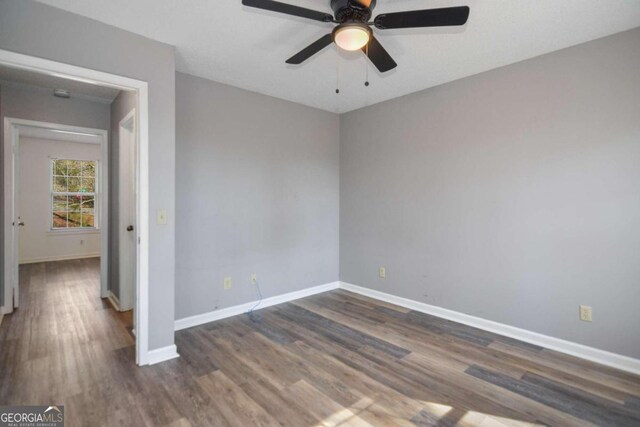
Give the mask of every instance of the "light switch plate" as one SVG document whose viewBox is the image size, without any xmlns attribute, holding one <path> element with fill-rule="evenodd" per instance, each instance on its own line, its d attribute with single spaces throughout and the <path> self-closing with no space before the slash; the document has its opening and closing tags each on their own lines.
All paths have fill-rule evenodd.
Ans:
<svg viewBox="0 0 640 427">
<path fill-rule="evenodd" d="M 166 225 L 167 223 L 167 211 L 164 209 L 159 209 L 157 212 L 157 224 L 160 225 Z"/>
<path fill-rule="evenodd" d="M 379 277 L 381 278 L 385 278 L 386 276 L 386 271 L 385 267 L 380 267 L 379 270 Z"/>
<path fill-rule="evenodd" d="M 230 277 L 225 277 L 223 281 L 223 286 L 225 290 L 228 290 L 232 288 L 232 278 Z"/>
</svg>

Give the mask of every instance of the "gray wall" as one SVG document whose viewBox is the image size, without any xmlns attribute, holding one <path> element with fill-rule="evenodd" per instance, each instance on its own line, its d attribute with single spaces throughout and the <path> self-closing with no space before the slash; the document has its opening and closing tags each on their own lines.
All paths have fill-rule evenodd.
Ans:
<svg viewBox="0 0 640 427">
<path fill-rule="evenodd" d="M 119 179 L 116 178 L 119 176 L 119 123 L 132 109 L 136 108 L 137 100 L 135 92 L 121 91 L 111 104 L 110 143 L 109 157 L 110 161 L 110 175 L 111 179 L 109 190 L 110 199 L 109 212 L 110 235 L 109 236 L 109 290 L 120 299 L 119 286 L 119 234 L 117 231 L 119 220 Z"/>
<path fill-rule="evenodd" d="M 1 108 L 1 118 L 9 117 L 48 122 L 108 130 L 110 125 L 110 105 L 106 103 L 94 102 L 76 98 L 65 99 L 54 97 L 50 90 L 26 86 L 0 83 L 2 87 Z"/>
<path fill-rule="evenodd" d="M 640 200 L 637 195 L 640 170 L 640 30 L 635 30 L 516 64 L 344 115 L 340 120 L 334 115 L 183 75 L 178 76 L 178 116 L 179 148 L 175 153 L 175 60 L 173 47 L 28 0 L 0 0 L 0 48 L 148 81 L 150 98 L 150 205 L 152 218 L 158 208 L 168 209 L 169 225 L 150 224 L 150 349 L 173 344 L 174 307 L 179 318 L 252 300 L 255 289 L 247 283 L 251 272 L 257 272 L 265 297 L 336 280 L 338 273 L 338 206 L 340 202 L 340 276 L 342 280 L 635 357 L 640 357 L 640 313 L 635 306 L 640 297 Z M 594 323 L 582 323 L 577 319 L 578 303 L 594 306 Z M 174 203 L 176 185 L 178 189 L 179 240 L 175 241 Z M 224 276 L 234 277 L 233 289 L 223 292 L 221 283 Z M 377 266 L 387 266 L 387 280 L 377 279 Z"/>
<path fill-rule="evenodd" d="M 0 123 L 4 123 L 4 118 L 7 117 L 49 122 L 70 125 L 95 128 L 108 130 L 110 119 L 110 105 L 78 99 L 64 99 L 53 97 L 51 91 L 34 87 L 0 84 Z M 0 273 L 0 305 L 4 304 L 4 292 L 3 275 Z M 0 271 L 4 271 L 4 245 L 0 245 Z M 4 209 L 0 209 L 0 230 L 3 223 Z M 0 176 L 0 188 L 4 188 L 3 183 L 4 177 L 3 172 Z M 0 148 L 3 147 L 4 131 L 0 135 Z M 3 170 L 3 162 L 0 162 L 0 170 Z"/>
<path fill-rule="evenodd" d="M 256 273 L 265 298 L 338 280 L 339 164 L 339 119 L 337 115 L 183 74 L 177 74 L 177 140 L 176 213 L 178 218 L 176 240 L 176 319 L 256 300 L 256 288 L 250 284 L 250 273 Z M 233 278 L 233 289 L 223 291 L 223 279 L 226 275 Z"/>
<path fill-rule="evenodd" d="M 640 358 L 640 311 L 637 307 L 640 296 L 640 29 L 636 29 L 437 87 L 343 115 L 341 119 L 340 277 L 343 281 L 622 354 Z M 593 305 L 594 323 L 578 321 L 578 304 Z M 377 278 L 378 266 L 387 267 L 387 279 Z"/>
<path fill-rule="evenodd" d="M 28 0 L 2 0 L 0 4 L 0 49 L 31 55 L 146 81 L 149 85 L 150 191 L 150 210 L 152 219 L 158 209 L 167 209 L 168 225 L 157 225 L 153 220 L 150 225 L 150 251 L 149 348 L 154 349 L 174 344 L 175 223 L 174 218 L 175 194 L 175 51 L 173 47 L 73 14 Z"/>
</svg>

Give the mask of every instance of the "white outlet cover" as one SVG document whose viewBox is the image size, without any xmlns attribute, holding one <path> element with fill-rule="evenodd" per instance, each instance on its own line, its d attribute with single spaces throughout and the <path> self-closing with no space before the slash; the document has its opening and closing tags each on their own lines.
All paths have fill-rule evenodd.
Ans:
<svg viewBox="0 0 640 427">
<path fill-rule="evenodd" d="M 587 322 L 591 322 L 593 321 L 592 306 L 580 305 L 579 316 L 580 314 L 580 320 L 583 321 Z"/>
</svg>

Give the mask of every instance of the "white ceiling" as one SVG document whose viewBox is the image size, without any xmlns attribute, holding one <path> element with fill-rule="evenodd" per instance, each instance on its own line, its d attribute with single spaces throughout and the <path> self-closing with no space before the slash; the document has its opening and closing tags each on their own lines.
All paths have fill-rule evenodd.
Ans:
<svg viewBox="0 0 640 427">
<path fill-rule="evenodd" d="M 36 72 L 0 65 L 0 82 L 11 84 L 25 85 L 38 87 L 51 90 L 52 97 L 54 89 L 65 89 L 69 91 L 72 98 L 74 97 L 97 102 L 107 103 L 111 103 L 118 94 L 120 90 L 67 79 Z"/>
<path fill-rule="evenodd" d="M 332 25 L 241 6 L 241 0 L 38 0 L 45 3 L 175 46 L 179 71 L 269 95 L 335 112 L 345 112 L 556 50 L 640 26 L 640 0 L 379 0 L 374 15 L 385 12 L 463 5 L 470 5 L 471 13 L 467 25 L 460 28 L 421 29 L 373 31 L 399 65 L 395 70 L 381 75 L 371 67 L 360 52 L 338 52 L 333 45 L 300 66 L 285 65 L 285 60 L 332 29 Z M 329 13 L 329 0 L 279 0 Z M 364 87 L 365 72 L 368 66 L 371 86 Z M 340 94 L 335 95 L 337 69 Z"/>
</svg>

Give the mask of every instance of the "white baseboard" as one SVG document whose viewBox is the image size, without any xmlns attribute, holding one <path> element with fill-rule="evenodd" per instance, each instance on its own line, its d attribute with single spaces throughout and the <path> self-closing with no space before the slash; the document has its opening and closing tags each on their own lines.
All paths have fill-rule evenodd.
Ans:
<svg viewBox="0 0 640 427">
<path fill-rule="evenodd" d="M 120 305 L 118 297 L 111 291 L 109 289 L 108 294 L 108 296 L 107 297 L 113 307 L 116 311 L 121 311 L 120 309 Z"/>
<path fill-rule="evenodd" d="M 431 305 L 344 282 L 340 282 L 340 288 L 349 291 L 414 310 L 481 329 L 529 343 L 584 359 L 625 371 L 640 375 L 640 360 L 618 354 L 534 332 L 473 316 L 436 306 Z"/>
<path fill-rule="evenodd" d="M 176 320 L 175 327 L 176 331 L 215 321 L 248 312 L 258 301 L 251 302 L 213 311 Z M 256 310 L 298 299 L 339 288 L 339 282 L 330 283 L 292 292 L 276 296 L 263 299 L 260 304 L 254 309 Z"/>
<path fill-rule="evenodd" d="M 78 259 L 95 258 L 99 258 L 101 254 L 98 251 L 97 253 L 79 254 L 72 255 L 54 256 L 34 258 L 27 259 L 19 261 L 19 264 L 28 264 L 45 262 L 49 262 L 71 260 Z"/>
<path fill-rule="evenodd" d="M 428 314 L 505 336 L 618 369 L 640 375 L 640 360 L 565 340 L 549 336 L 504 324 L 416 301 L 367 288 L 343 282 L 334 282 L 264 299 L 256 310 L 340 288 L 369 297 Z M 176 331 L 196 326 L 245 313 L 255 305 L 257 301 L 251 302 L 209 312 L 176 320 L 175 325 Z"/>
<path fill-rule="evenodd" d="M 149 365 L 151 365 L 159 363 L 179 357 L 176 345 L 172 345 L 148 351 L 147 356 L 147 361 Z"/>
</svg>

